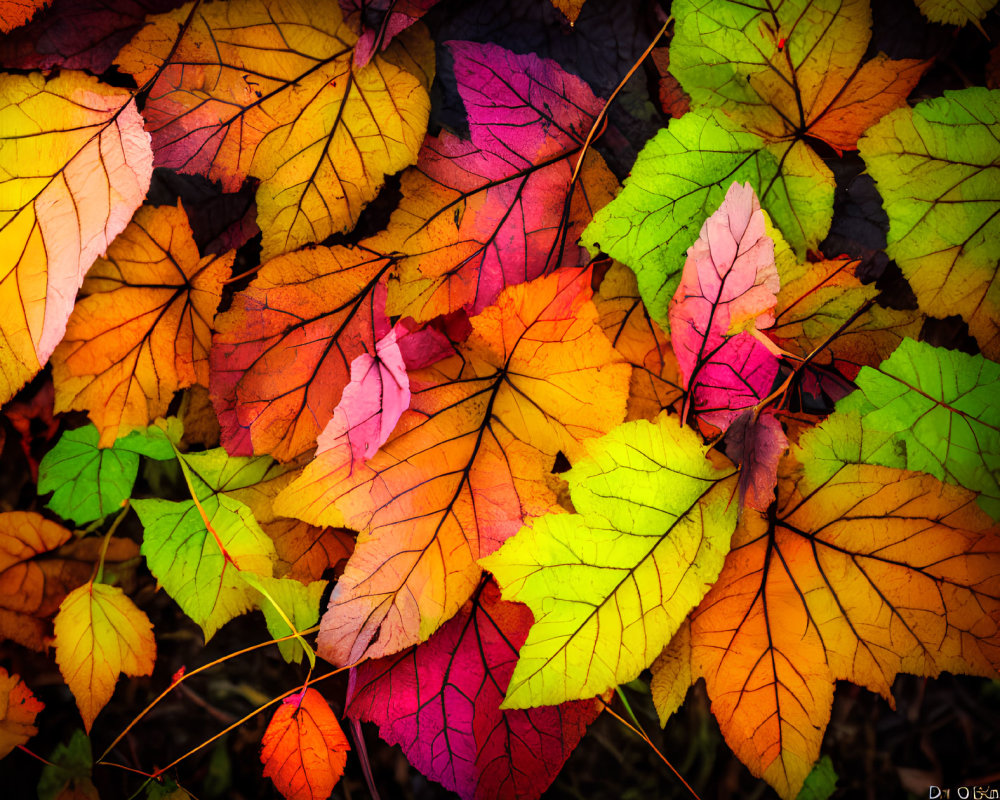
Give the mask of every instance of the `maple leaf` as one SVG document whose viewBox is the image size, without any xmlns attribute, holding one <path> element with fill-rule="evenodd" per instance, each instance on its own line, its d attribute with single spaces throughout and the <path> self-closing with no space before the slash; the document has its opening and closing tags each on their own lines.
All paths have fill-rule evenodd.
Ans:
<svg viewBox="0 0 1000 800">
<path fill-rule="evenodd" d="M 93 759 L 89 737 L 81 730 L 77 729 L 73 733 L 68 744 L 58 744 L 49 757 L 49 762 L 43 767 L 38 786 L 38 800 L 99 800 L 98 792 L 91 779 L 93 763 Z"/>
<path fill-rule="evenodd" d="M 321 656 L 341 665 L 391 653 L 423 640 L 460 609 L 476 587 L 482 570 L 475 561 L 493 550 L 520 527 L 525 515 L 544 513 L 556 501 L 548 478 L 559 450 L 573 460 L 583 452 L 583 441 L 611 430 L 624 416 L 629 372 L 598 327 L 596 310 L 590 300 L 590 271 L 566 270 L 504 290 L 497 302 L 472 320 L 473 332 L 452 357 L 410 375 L 411 405 L 382 449 L 365 464 L 355 464 L 344 444 L 322 452 L 276 500 L 277 511 L 316 524 L 340 525 L 345 521 L 360 532 L 356 548 L 335 588 L 317 640 Z"/>
<path fill-rule="evenodd" d="M 56 660 L 66 683 L 74 695 L 88 734 L 97 715 L 112 697 L 119 673 L 134 676 L 151 675 L 155 664 L 156 645 L 149 619 L 119 587 L 90 582 L 75 589 L 64 598 L 54 621 Z"/>
<path fill-rule="evenodd" d="M 107 257 L 96 261 L 83 285 L 84 298 L 78 301 L 69 320 L 64 338 L 52 355 L 57 411 L 86 410 L 100 432 L 100 446 L 110 447 L 116 439 L 166 414 L 175 391 L 199 383 L 208 383 L 208 354 L 212 325 L 224 281 L 236 256 L 234 250 L 221 257 L 199 257 L 181 202 L 175 207 L 141 207 L 128 227 L 109 247 Z"/>
<path fill-rule="evenodd" d="M 201 509 L 191 500 L 175 502 L 160 499 L 134 500 L 133 505 L 145 528 L 141 550 L 153 575 L 186 614 L 202 628 L 207 642 L 224 623 L 256 606 L 256 598 L 252 585 L 244 576 L 245 572 L 267 578 L 272 576 L 275 557 L 274 545 L 257 523 L 249 509 L 242 503 L 223 494 L 200 498 Z"/>
<path fill-rule="evenodd" d="M 376 343 L 376 356 L 362 353 L 351 362 L 351 380 L 345 389 L 333 417 L 318 439 L 318 448 L 326 450 L 338 439 L 346 438 L 354 461 L 363 461 L 372 457 L 388 438 L 410 401 L 409 381 L 394 329 Z"/>
<path fill-rule="evenodd" d="M 745 512 L 720 577 L 691 616 L 690 630 L 672 643 L 654 670 L 666 669 L 664 679 L 654 682 L 654 699 L 663 720 L 678 706 L 690 681 L 704 676 L 713 711 L 728 744 L 755 775 L 764 777 L 784 798 L 794 799 L 817 757 L 831 710 L 835 680 L 849 680 L 884 696 L 891 703 L 891 683 L 900 671 L 936 677 L 941 671 L 994 676 L 1000 661 L 1000 531 L 976 505 L 974 494 L 926 475 L 866 464 L 847 464 L 818 484 L 803 481 L 813 455 L 807 446 L 784 460 L 779 480 L 778 507 L 771 519 Z"/>
<path fill-rule="evenodd" d="M 410 762 L 429 778 L 458 793 L 465 800 L 535 800 L 548 787 L 603 706 L 599 700 L 569 702 L 560 706 L 513 710 L 501 710 L 501 701 L 533 618 L 526 607 L 502 601 L 494 583 L 484 581 L 467 605 L 424 643 L 396 655 L 363 663 L 352 670 L 348 691 L 348 716 L 377 724 L 383 740 L 400 746 Z"/>
<path fill-rule="evenodd" d="M 262 740 L 261 760 L 264 766 L 263 776 L 270 778 L 286 800 L 326 800 L 343 773 L 350 747 L 336 718 L 323 696 L 312 687 L 285 698 L 269 723 Z"/>
<path fill-rule="evenodd" d="M 677 360 L 668 338 L 661 327 L 651 320 L 640 298 L 635 275 L 630 269 L 619 263 L 614 263 L 604 277 L 594 301 L 600 315 L 602 329 L 615 348 L 633 367 L 626 420 L 652 419 L 663 409 L 672 407 L 683 394 Z"/>
<path fill-rule="evenodd" d="M 0 403 L 5 402 L 44 365 L 63 335 L 78 290 L 89 267 L 124 228 L 148 189 L 152 170 L 152 153 L 131 93 L 110 87 L 85 74 L 67 71 L 47 80 L 40 74 L 0 76 L 0 113 L 5 137 L 0 143 L 0 172 L 4 177 L 0 206 L 0 307 L 6 310 L 0 322 Z"/>
<path fill-rule="evenodd" d="M 864 367 L 855 379 L 859 391 L 838 402 L 835 414 L 802 437 L 801 446 L 810 448 L 811 459 L 805 473 L 810 485 L 819 484 L 846 463 L 867 463 L 924 472 L 977 493 L 979 505 L 995 519 L 1000 519 L 1000 408 L 995 400 L 996 387 L 1000 381 L 1000 365 L 986 359 L 904 338 L 894 352 L 876 368 Z"/>
<path fill-rule="evenodd" d="M 363 207 L 375 197 L 385 177 L 413 163 L 426 130 L 429 108 L 426 74 L 416 75 L 406 69 L 413 61 L 397 44 L 385 56 L 377 55 L 365 66 L 352 71 L 351 58 L 357 37 L 344 22 L 336 0 L 291 5 L 271 0 L 237 0 L 201 6 L 192 17 L 193 3 L 153 18 L 118 55 L 116 63 L 141 85 L 153 80 L 143 114 L 153 136 L 156 164 L 221 180 L 225 191 L 235 191 L 248 175 L 262 180 L 257 192 L 258 222 L 263 233 L 263 261 L 353 227 Z M 425 31 L 421 43 L 410 42 L 424 63 L 433 64 L 433 50 Z"/>
<path fill-rule="evenodd" d="M 18 674 L 9 674 L 6 669 L 0 666 L 0 759 L 6 757 L 13 749 L 28 742 L 38 731 L 34 724 L 37 714 L 44 709 L 44 704 L 37 700 Z"/>
<path fill-rule="evenodd" d="M 6 33 L 28 22 L 37 11 L 47 5 L 50 0 L 3 0 L 0 4 L 0 33 Z"/>
<path fill-rule="evenodd" d="M 1000 91 L 976 87 L 959 91 L 945 91 L 945 96 L 892 112 L 869 130 L 859 143 L 860 151 L 884 201 L 889 216 L 888 255 L 898 263 L 924 311 L 936 315 L 959 314 L 968 322 L 970 331 L 987 357 L 1000 358 L 1000 286 L 996 268 L 1000 227 Z"/>
<path fill-rule="evenodd" d="M 578 266 L 582 254 L 575 241 L 594 212 L 610 200 L 618 184 L 600 156 L 590 151 L 585 155 L 578 183 L 571 181 L 586 135 L 603 105 L 585 83 L 551 61 L 532 55 L 518 55 L 495 45 L 449 41 L 459 93 L 466 108 L 471 141 L 446 132 L 423 143 L 416 167 L 403 174 L 403 197 L 386 231 L 364 242 L 378 252 L 402 254 L 397 280 L 389 284 L 388 312 L 423 321 L 464 308 L 475 315 L 492 303 L 505 286 L 528 281 L 562 266 Z"/>
<path fill-rule="evenodd" d="M 43 458 L 39 466 L 38 491 L 39 495 L 54 492 L 46 507 L 80 526 L 102 518 L 121 509 L 124 502 L 130 497 L 138 471 L 140 454 L 159 460 L 169 460 L 175 456 L 167 432 L 153 425 L 146 431 L 134 431 L 127 436 L 116 440 L 110 448 L 100 448 L 97 428 L 92 423 L 80 428 L 65 432 L 56 444 Z"/>
<path fill-rule="evenodd" d="M 385 51 L 395 37 L 411 26 L 436 4 L 439 0 L 339 0 L 340 6 L 348 23 L 357 24 L 362 30 L 355 47 L 353 59 L 355 67 L 363 67 L 369 62 L 376 51 Z"/>
<path fill-rule="evenodd" d="M 338 247 L 306 249 L 266 262 L 249 288 L 235 295 L 231 309 L 218 316 L 211 354 L 211 391 L 222 429 L 222 442 L 233 455 L 265 453 L 287 462 L 312 449 L 317 435 L 331 418 L 350 377 L 350 362 L 363 353 L 376 354 L 376 342 L 391 330 L 384 313 L 384 291 L 380 282 L 392 265 L 392 261 L 363 248 Z"/>
<path fill-rule="evenodd" d="M 604 437 L 588 443 L 588 456 L 565 474 L 577 514 L 549 514 L 532 522 L 481 564 L 495 576 L 506 599 L 528 604 L 536 620 L 519 655 L 503 707 L 526 708 L 591 697 L 632 679 L 650 665 L 719 573 L 736 520 L 736 505 L 732 502 L 736 471 L 709 459 L 696 434 L 663 413 L 653 422 L 641 420 L 623 424 Z"/>
<path fill-rule="evenodd" d="M 46 619 L 55 613 L 68 593 L 90 578 L 103 543 L 98 539 L 86 538 L 71 542 L 71 531 L 32 512 L 13 511 L 0 514 L 0 639 L 10 639 L 34 650 L 45 651 L 48 626 Z M 114 537 L 110 540 L 105 557 L 105 567 L 135 558 L 139 549 L 129 540 Z"/>
</svg>

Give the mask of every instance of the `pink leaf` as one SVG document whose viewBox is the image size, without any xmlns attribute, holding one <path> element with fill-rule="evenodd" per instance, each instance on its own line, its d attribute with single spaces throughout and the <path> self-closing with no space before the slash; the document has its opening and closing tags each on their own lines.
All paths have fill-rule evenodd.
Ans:
<svg viewBox="0 0 1000 800">
<path fill-rule="evenodd" d="M 468 604 L 425 643 L 388 658 L 365 662 L 350 672 L 347 714 L 353 718 L 376 723 L 384 740 L 401 746 L 409 761 L 427 776 L 459 794 L 465 800 L 533 800 L 549 786 L 601 707 L 600 700 L 576 701 L 557 706 L 518 710 L 499 709 L 521 647 L 533 620 L 527 607 L 502 601 L 494 583 L 483 584 Z"/>
<path fill-rule="evenodd" d="M 669 308 L 672 341 L 686 389 L 693 382 L 699 369 L 723 344 L 726 337 L 751 325 L 761 329 L 772 326 L 779 280 L 774 261 L 774 244 L 766 234 L 764 217 L 757 198 L 749 183 L 743 185 L 733 182 L 721 206 L 703 225 L 698 239 L 688 252 L 680 283 Z"/>
<path fill-rule="evenodd" d="M 765 512 L 774 499 L 777 480 L 777 468 L 780 457 L 789 445 L 781 425 L 772 412 L 766 412 L 758 416 L 749 408 L 738 416 L 729 428 L 727 439 L 727 453 L 742 466 L 739 482 L 740 504 Z"/>
<path fill-rule="evenodd" d="M 350 382 L 345 389 L 333 417 L 317 440 L 318 450 L 323 451 L 334 447 L 339 440 L 347 440 L 354 463 L 362 462 L 372 457 L 387 439 L 404 411 L 409 407 L 410 397 L 409 381 L 401 352 L 396 340 L 396 331 L 392 330 L 376 343 L 376 356 L 363 352 L 352 361 Z"/>
<path fill-rule="evenodd" d="M 779 361 L 765 346 L 750 334 L 743 332 L 726 340 L 711 357 L 704 362 L 696 377 L 696 383 L 692 386 L 693 406 L 700 419 L 725 431 L 744 410 L 756 405 L 770 393 L 779 370 Z"/>
</svg>

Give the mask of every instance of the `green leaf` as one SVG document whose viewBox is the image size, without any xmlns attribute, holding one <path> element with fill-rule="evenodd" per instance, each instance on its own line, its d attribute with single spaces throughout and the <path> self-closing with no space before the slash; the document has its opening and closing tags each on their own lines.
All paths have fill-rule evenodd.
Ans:
<svg viewBox="0 0 1000 800">
<path fill-rule="evenodd" d="M 76 798 L 97 798 L 97 792 L 91 779 L 93 761 L 90 740 L 83 730 L 77 729 L 73 733 L 68 744 L 59 744 L 49 757 L 50 763 L 43 767 L 38 786 L 38 800 L 55 800 L 59 797 L 66 795 Z"/>
<path fill-rule="evenodd" d="M 506 599 L 528 604 L 535 618 L 509 684 L 504 708 L 525 708 L 590 697 L 633 679 L 654 660 L 718 576 L 736 523 L 736 470 L 706 459 L 707 449 L 695 433 L 664 413 L 654 421 L 627 422 L 602 438 L 588 442 L 588 456 L 566 473 L 577 514 L 550 514 L 537 519 L 480 563 L 495 575 Z"/>
<path fill-rule="evenodd" d="M 971 21 L 982 30 L 980 22 L 992 8 L 996 6 L 998 0 L 915 0 L 916 5 L 926 18 L 934 22 L 945 24 L 963 25 Z"/>
<path fill-rule="evenodd" d="M 887 254 L 897 261 L 915 293 L 922 311 L 938 316 L 960 314 L 966 319 L 983 352 L 993 358 L 1000 356 L 1000 283 L 997 279 L 997 263 L 1000 258 L 1000 91 L 976 87 L 958 91 L 945 91 L 944 96 L 893 112 L 867 132 L 859 143 L 860 152 L 882 196 L 890 220 Z"/>
<path fill-rule="evenodd" d="M 146 783 L 146 800 L 190 800 L 191 796 L 186 790 L 182 788 L 174 781 L 168 777 L 164 776 L 157 780 Z"/>
<path fill-rule="evenodd" d="M 43 458 L 39 467 L 38 494 L 54 493 L 47 507 L 62 517 L 80 525 L 101 519 L 119 510 L 131 493 L 137 475 L 140 454 L 156 459 L 173 458 L 173 451 L 166 433 L 160 427 L 152 426 L 147 431 L 135 431 L 116 441 L 112 448 L 98 448 L 99 434 L 93 423 L 64 433 L 56 444 Z"/>
<path fill-rule="evenodd" d="M 797 796 L 797 800 L 828 800 L 836 789 L 838 776 L 833 767 L 832 761 L 829 756 L 824 756 L 818 760 L 809 774 Z"/>
<path fill-rule="evenodd" d="M 1000 365 L 984 358 L 904 339 L 892 354 L 876 368 L 863 367 L 856 380 L 859 389 L 838 403 L 835 412 L 825 422 L 803 435 L 798 446 L 810 455 L 799 459 L 805 466 L 804 479 L 811 489 L 823 484 L 846 463 L 867 463 L 927 473 L 979 493 L 978 504 L 995 519 L 1000 519 L 1000 407 L 995 397 L 1000 380 Z"/>
<path fill-rule="evenodd" d="M 153 575 L 187 615 L 202 627 L 207 641 L 226 622 L 256 606 L 257 595 L 244 577 L 245 573 L 271 578 L 276 555 L 272 541 L 262 530 L 247 506 L 223 494 L 206 497 L 201 503 L 211 528 L 207 527 L 193 500 L 174 502 L 159 499 L 137 500 L 132 502 L 145 528 L 141 550 Z"/>
<path fill-rule="evenodd" d="M 322 595 L 327 585 L 326 581 L 315 581 L 307 585 L 290 578 L 258 578 L 254 576 L 249 582 L 257 588 L 266 590 L 267 595 L 259 598 L 258 604 L 264 615 L 269 632 L 276 639 L 291 635 L 293 631 L 288 625 L 285 618 L 293 623 L 298 633 L 317 624 L 319 617 L 319 606 Z M 284 659 L 290 663 L 300 663 L 304 654 L 303 644 L 296 640 L 290 639 L 277 644 Z M 279 605 L 282 613 L 275 608 L 275 602 Z"/>
<path fill-rule="evenodd" d="M 194 489 L 199 499 L 222 493 L 247 505 L 253 512 L 258 522 L 267 524 L 274 516 L 270 506 L 274 496 L 295 478 L 296 472 L 266 456 L 241 457 L 231 456 L 222 447 L 202 452 L 181 454 L 180 458 L 187 467 Z"/>
<path fill-rule="evenodd" d="M 767 143 L 760 137 L 745 130 L 719 110 L 700 110 L 674 120 L 644 146 L 619 196 L 597 213 L 581 239 L 589 248 L 597 248 L 629 266 L 636 273 L 640 292 L 652 318 L 667 329 L 667 309 L 680 278 L 687 248 L 695 242 L 704 221 L 721 203 L 732 181 L 750 182 L 767 211 L 801 255 L 825 236 L 831 222 L 834 181 L 831 172 L 811 149 L 799 141 Z"/>
</svg>

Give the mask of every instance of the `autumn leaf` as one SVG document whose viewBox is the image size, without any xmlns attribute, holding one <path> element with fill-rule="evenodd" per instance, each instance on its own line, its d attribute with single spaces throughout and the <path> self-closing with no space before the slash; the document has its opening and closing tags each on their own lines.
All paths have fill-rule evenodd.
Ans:
<svg viewBox="0 0 1000 800">
<path fill-rule="evenodd" d="M 604 277 L 594 301 L 600 315 L 602 329 L 615 348 L 633 367 L 626 420 L 653 419 L 662 409 L 671 408 L 682 395 L 681 379 L 676 357 L 667 336 L 659 325 L 651 320 L 640 297 L 634 273 L 622 264 L 615 262 Z"/>
<path fill-rule="evenodd" d="M 997 279 L 998 240 L 1000 230 L 1000 91 L 976 87 L 959 91 L 946 91 L 944 96 L 893 112 L 868 131 L 858 146 L 882 196 L 890 223 L 887 254 L 896 260 L 917 297 L 921 310 L 934 315 L 961 314 L 985 355 L 1000 358 L 1000 283 Z"/>
<path fill-rule="evenodd" d="M 163 429 L 152 425 L 145 431 L 135 431 L 115 441 L 111 448 L 99 448 L 99 433 L 93 424 L 64 432 L 56 444 L 43 458 L 39 467 L 38 491 L 39 495 L 52 492 L 53 496 L 45 506 L 64 518 L 82 525 L 101 519 L 121 509 L 125 500 L 129 498 L 138 473 L 139 457 L 143 455 L 159 460 L 170 460 L 175 455 L 167 434 Z"/>
<path fill-rule="evenodd" d="M 292 460 L 313 448 L 317 435 L 330 420 L 350 377 L 350 362 L 363 353 L 376 355 L 376 342 L 391 330 L 384 312 L 384 290 L 381 283 L 393 262 L 363 248 L 331 247 L 306 249 L 266 262 L 249 288 L 235 295 L 232 307 L 218 317 L 211 355 L 211 391 L 222 429 L 222 442 L 233 455 L 269 454 L 282 461 Z"/>
<path fill-rule="evenodd" d="M 38 800 L 99 800 L 97 790 L 92 781 L 93 759 L 89 737 L 81 730 L 77 729 L 73 733 L 68 744 L 58 744 L 49 757 L 49 763 L 44 766 L 38 786 Z"/>
<path fill-rule="evenodd" d="M 552 0 L 553 5 L 561 11 L 569 21 L 571 25 L 576 22 L 585 0 Z"/>
<path fill-rule="evenodd" d="M 47 619 L 55 613 L 69 592 L 89 580 L 99 557 L 102 541 L 94 538 L 86 538 L 71 542 L 71 531 L 32 512 L 15 511 L 0 514 L 0 639 L 10 639 L 36 651 L 46 650 L 49 627 Z M 135 558 L 139 549 L 129 540 L 114 537 L 110 541 L 105 557 L 105 567 Z"/>
<path fill-rule="evenodd" d="M 473 331 L 454 356 L 410 375 L 411 405 L 382 449 L 364 464 L 354 464 L 344 444 L 322 452 L 278 498 L 276 510 L 318 525 L 348 525 L 360 532 L 356 548 L 336 586 L 318 638 L 319 654 L 340 665 L 389 654 L 425 639 L 462 607 L 477 585 L 482 571 L 476 562 L 517 531 L 526 515 L 543 513 L 556 502 L 548 478 L 558 451 L 575 460 L 583 451 L 583 440 L 606 433 L 624 417 L 629 372 L 600 330 L 590 295 L 590 271 L 566 271 L 504 290 L 496 304 L 472 319 Z"/>
<path fill-rule="evenodd" d="M 728 744 L 753 773 L 763 777 L 787 800 L 795 797 L 817 757 L 830 714 L 835 680 L 849 680 L 891 700 L 892 681 L 900 671 L 936 677 L 941 671 L 994 676 L 1000 661 L 1000 531 L 975 504 L 975 495 L 922 474 L 865 464 L 847 464 L 816 485 L 802 479 L 814 456 L 807 446 L 785 461 L 780 474 L 778 508 L 770 520 L 749 512 L 742 516 L 721 576 L 692 615 L 688 641 L 672 642 L 656 669 L 665 668 L 668 678 L 654 683 L 654 700 L 663 719 L 684 699 L 681 683 L 704 677 L 714 713 Z"/>
<path fill-rule="evenodd" d="M 54 621 L 56 659 L 63 677 L 75 698 L 88 735 L 96 717 L 111 698 L 120 673 L 135 677 L 152 674 L 156 655 L 156 645 L 149 619 L 120 588 L 100 583 L 89 582 L 71 591 L 62 603 Z"/>
<path fill-rule="evenodd" d="M 606 436 L 588 443 L 588 456 L 566 473 L 576 514 L 549 514 L 533 521 L 495 553 L 479 562 L 496 577 L 506 600 L 527 603 L 536 617 L 510 681 L 504 704 L 505 708 L 527 708 L 594 696 L 636 677 L 661 652 L 690 610 L 695 607 L 720 571 L 736 520 L 735 471 L 722 461 L 712 462 L 695 434 L 664 413 L 651 423 L 643 420 L 622 424 Z"/>
<path fill-rule="evenodd" d="M 669 309 L 672 342 L 685 387 L 697 382 L 699 368 L 722 347 L 727 337 L 743 329 L 763 329 L 771 326 L 779 281 L 774 261 L 774 242 L 765 230 L 765 219 L 751 184 L 732 183 L 721 205 L 704 223 L 698 238 L 689 250 L 680 282 Z"/>
<path fill-rule="evenodd" d="M 280 518 L 261 525 L 273 541 L 278 559 L 275 569 L 276 576 L 292 578 L 306 584 L 320 580 L 327 569 L 335 567 L 349 558 L 354 549 L 355 539 L 352 533 L 341 528 L 318 527 L 293 519 Z"/>
<path fill-rule="evenodd" d="M 0 307 L 6 310 L 0 322 L 0 403 L 7 401 L 44 365 L 64 333 L 79 288 L 89 267 L 126 225 L 148 189 L 152 170 L 152 153 L 131 93 L 109 87 L 82 73 L 66 71 L 48 80 L 40 74 L 0 76 L 0 116 L 5 137 L 0 143 L 0 173 L 4 176 L 0 197 Z"/>
<path fill-rule="evenodd" d="M 603 105 L 585 83 L 551 61 L 532 55 L 517 55 L 498 46 L 468 42 L 449 42 L 458 89 L 466 110 L 471 140 L 465 140 L 447 132 L 424 142 L 416 167 L 403 174 L 403 197 L 386 231 L 364 242 L 378 252 L 402 254 L 397 281 L 389 283 L 388 313 L 411 316 L 420 322 L 464 308 L 475 315 L 494 302 L 504 286 L 529 281 L 562 266 L 577 266 L 583 258 L 576 241 L 595 210 L 609 201 L 618 184 L 600 156 L 591 151 L 585 154 L 578 182 L 571 181 L 584 139 Z"/>
<path fill-rule="evenodd" d="M 800 445 L 809 448 L 812 457 L 804 473 L 810 485 L 817 485 L 845 464 L 866 463 L 929 473 L 946 482 L 962 486 L 978 495 L 978 504 L 995 519 L 1000 519 L 1000 409 L 994 396 L 1000 379 L 1000 365 L 981 357 L 904 339 L 893 353 L 876 368 L 864 367 L 855 380 L 859 390 L 838 403 L 834 415 L 804 435 Z"/>
<path fill-rule="evenodd" d="M 84 297 L 78 302 L 66 327 L 66 335 L 53 354 L 53 376 L 56 389 L 56 411 L 86 410 L 100 431 L 100 446 L 110 447 L 116 439 L 166 414 L 175 391 L 199 383 L 208 383 L 208 355 L 213 319 L 220 299 L 223 280 L 227 277 L 236 254 L 200 257 L 180 201 L 176 208 L 143 206 L 123 233 L 111 244 L 106 258 L 96 261 L 83 285 Z"/>
<path fill-rule="evenodd" d="M 364 67 L 376 51 L 384 51 L 396 36 L 411 26 L 436 4 L 439 0 L 339 0 L 340 6 L 349 24 L 357 24 L 362 30 L 355 47 L 353 59 L 356 68 Z"/>
<path fill-rule="evenodd" d="M 18 675 L 8 673 L 6 669 L 0 667 L 0 759 L 4 758 L 15 748 L 26 743 L 39 732 L 34 724 L 37 714 L 44 709 L 44 704 L 37 700 Z"/>
<path fill-rule="evenodd" d="M 603 706 L 599 700 L 579 701 L 558 706 L 517 710 L 501 710 L 502 697 L 533 618 L 525 606 L 503 602 L 493 582 L 483 582 L 467 605 L 426 642 L 391 657 L 365 662 L 351 671 L 347 712 L 352 718 L 377 724 L 383 740 L 400 746 L 410 763 L 428 777 L 467 800 L 535 800 L 546 790 Z"/>
<path fill-rule="evenodd" d="M 818 185 L 814 179 L 799 177 L 828 170 L 810 148 L 793 148 L 783 161 L 771 151 L 760 135 L 744 130 L 720 110 L 693 110 L 673 121 L 645 145 L 617 198 L 594 215 L 594 219 L 584 232 L 582 242 L 590 248 L 597 248 L 634 269 L 640 292 L 652 319 L 668 329 L 668 306 L 678 284 L 688 247 L 695 242 L 704 220 L 719 207 L 731 182 L 749 182 L 758 192 L 760 203 L 785 233 L 801 220 L 810 227 L 809 241 L 816 245 L 829 229 L 834 182 L 830 174 Z"/>
<path fill-rule="evenodd" d="M 273 0 L 237 0 L 200 6 L 191 19 L 193 3 L 153 18 L 120 53 L 115 62 L 141 85 L 153 79 L 143 116 L 152 135 L 157 164 L 221 181 L 225 191 L 235 191 L 248 175 L 262 180 L 257 192 L 258 222 L 263 233 L 263 261 L 354 227 L 362 208 L 375 197 L 385 177 L 413 163 L 426 129 L 429 110 L 426 75 L 416 75 L 397 64 L 411 61 L 408 52 L 415 49 L 424 64 L 434 63 L 429 38 L 405 51 L 398 44 L 357 71 L 351 68 L 356 35 L 345 25 L 336 0 L 291 5 Z"/>
<path fill-rule="evenodd" d="M 257 523 L 249 509 L 243 503 L 219 493 L 200 500 L 207 522 L 193 500 L 174 502 L 160 499 L 134 500 L 133 505 L 145 528 L 141 550 L 153 575 L 186 614 L 201 627 L 207 641 L 224 623 L 256 606 L 257 595 L 242 574 L 249 573 L 264 577 L 272 577 L 275 557 L 274 545 Z"/>
<path fill-rule="evenodd" d="M 35 13 L 50 2 L 50 0 L 3 0 L 0 4 L 0 33 L 6 33 L 28 22 Z"/>
<path fill-rule="evenodd" d="M 351 380 L 345 389 L 332 419 L 319 437 L 318 446 L 322 449 L 329 449 L 337 439 L 346 438 L 353 461 L 364 461 L 373 456 L 388 438 L 410 401 L 409 381 L 394 329 L 376 343 L 376 353 L 374 357 L 365 352 L 355 357 L 351 364 Z"/>
<path fill-rule="evenodd" d="M 350 748 L 337 720 L 323 696 L 315 689 L 308 688 L 285 698 L 269 723 L 262 740 L 261 760 L 264 766 L 264 776 L 270 778 L 286 800 L 326 800 L 343 773 Z"/>
<path fill-rule="evenodd" d="M 981 21 L 996 4 L 997 0 L 913 0 L 923 15 L 933 22 L 945 24 L 962 25 L 971 22 L 982 30 Z"/>
</svg>

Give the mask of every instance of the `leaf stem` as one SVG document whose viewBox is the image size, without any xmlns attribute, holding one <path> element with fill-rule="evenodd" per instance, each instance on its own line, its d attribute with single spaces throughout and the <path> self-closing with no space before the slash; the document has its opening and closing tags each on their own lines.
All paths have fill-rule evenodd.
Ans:
<svg viewBox="0 0 1000 800">
<path fill-rule="evenodd" d="M 106 554 L 112 537 L 129 511 L 130 506 L 130 502 L 127 497 L 123 502 L 122 509 L 115 518 L 104 537 L 100 553 L 96 575 L 90 582 L 103 583 L 103 577 Z"/>
</svg>

